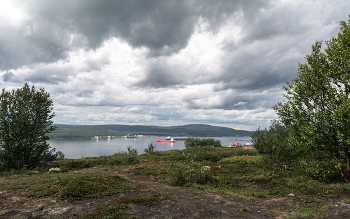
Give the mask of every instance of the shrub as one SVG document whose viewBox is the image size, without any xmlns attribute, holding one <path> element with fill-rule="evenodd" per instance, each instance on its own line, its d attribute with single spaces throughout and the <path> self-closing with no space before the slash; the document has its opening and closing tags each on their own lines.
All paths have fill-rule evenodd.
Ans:
<svg viewBox="0 0 350 219">
<path fill-rule="evenodd" d="M 131 155 L 138 155 L 138 150 L 134 148 L 130 145 L 128 147 L 127 145 L 128 154 Z"/>
<path fill-rule="evenodd" d="M 195 138 L 187 138 L 185 141 L 185 148 L 200 147 L 222 147 L 221 142 L 220 140 L 216 140 L 212 138 L 205 139 Z"/>
<path fill-rule="evenodd" d="M 198 168 L 194 168 L 187 166 L 172 166 L 174 167 L 170 168 L 168 173 L 164 181 L 173 186 L 187 186 L 193 184 L 199 184 L 203 185 L 208 184 L 212 184 L 217 182 L 218 181 L 214 178 L 213 173 L 211 170 L 201 170 Z"/>
<path fill-rule="evenodd" d="M 156 145 L 152 144 L 154 143 L 149 143 L 147 148 L 144 149 L 144 152 L 147 153 L 151 153 L 155 152 Z"/>
<path fill-rule="evenodd" d="M 335 162 L 312 160 L 304 161 L 304 160 L 300 162 L 301 165 L 308 174 L 313 178 L 319 180 L 328 182 L 333 181 L 339 181 L 340 177 L 337 171 L 336 164 Z"/>
</svg>

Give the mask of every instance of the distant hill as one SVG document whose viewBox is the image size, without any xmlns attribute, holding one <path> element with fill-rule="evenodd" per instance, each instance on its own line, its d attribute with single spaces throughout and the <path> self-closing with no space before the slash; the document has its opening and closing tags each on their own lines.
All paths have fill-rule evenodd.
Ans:
<svg viewBox="0 0 350 219">
<path fill-rule="evenodd" d="M 96 129 L 88 127 L 75 126 L 65 125 L 56 125 L 57 129 L 51 133 L 47 135 L 51 138 L 89 138 L 95 136 L 121 136 L 125 134 Z"/>
<path fill-rule="evenodd" d="M 192 125 L 174 126 L 152 126 L 130 125 L 80 125 L 77 127 L 82 127 L 96 129 L 106 131 L 117 132 L 127 134 L 152 135 L 167 136 L 176 136 L 209 137 L 213 137 L 236 136 L 251 136 L 252 132 L 243 130 L 236 130 L 231 128 L 201 124 L 190 124 Z"/>
</svg>

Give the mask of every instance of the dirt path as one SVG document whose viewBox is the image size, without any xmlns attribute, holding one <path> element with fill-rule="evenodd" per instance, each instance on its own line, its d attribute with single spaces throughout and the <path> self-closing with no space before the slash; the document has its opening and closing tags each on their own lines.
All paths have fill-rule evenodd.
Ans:
<svg viewBox="0 0 350 219">
<path fill-rule="evenodd" d="M 173 218 L 171 219 L 180 218 L 251 218 L 279 218 L 282 212 L 286 212 L 295 207 L 299 199 L 295 197 L 270 198 L 249 200 L 235 197 L 220 193 L 216 193 L 192 188 L 170 186 L 164 183 L 154 180 L 150 176 L 125 174 L 124 172 L 118 172 L 114 167 L 108 167 L 108 171 L 122 176 L 137 185 L 137 189 L 134 191 L 98 198 L 88 198 L 77 201 L 68 201 L 60 199 L 53 195 L 42 198 L 31 198 L 27 197 L 28 191 L 20 189 L 12 190 L 0 190 L 0 218 L 80 218 L 85 214 L 93 211 L 99 206 L 105 203 L 115 202 L 122 197 L 136 197 L 147 194 L 153 191 L 160 192 L 168 197 L 167 199 L 159 202 L 153 206 L 134 206 L 132 210 L 135 216 L 142 218 L 162 219 Z M 348 210 L 346 215 L 337 214 L 338 218 L 344 218 L 349 215 L 350 206 L 340 206 L 339 208 Z M 333 217 L 323 217 L 326 218 L 335 218 Z"/>
</svg>

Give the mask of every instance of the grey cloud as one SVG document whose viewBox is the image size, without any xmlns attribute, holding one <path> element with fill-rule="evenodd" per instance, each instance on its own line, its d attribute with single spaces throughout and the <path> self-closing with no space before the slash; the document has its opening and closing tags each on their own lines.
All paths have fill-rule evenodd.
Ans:
<svg viewBox="0 0 350 219">
<path fill-rule="evenodd" d="M 291 10 L 287 8 L 289 6 L 285 6 L 284 10 L 273 11 L 273 9 L 270 11 L 259 12 L 259 16 L 257 16 L 249 21 L 250 23 L 246 25 L 243 31 L 245 36 L 246 36 L 243 41 L 244 43 L 251 42 L 257 40 L 262 40 L 271 38 L 277 35 L 283 35 L 294 36 L 299 35 L 309 30 L 312 24 L 310 23 L 303 22 L 304 16 L 300 16 L 298 10 Z"/>
<path fill-rule="evenodd" d="M 241 90 L 261 90 L 268 89 L 272 87 L 279 87 L 287 81 L 294 77 L 297 73 L 298 66 L 297 62 L 301 60 L 303 56 L 296 51 L 291 54 L 284 54 L 281 52 L 269 55 L 268 51 L 260 50 L 253 53 L 243 53 L 235 54 L 227 60 L 224 65 L 222 75 L 218 78 L 221 80 L 221 84 L 216 85 L 215 89 L 220 90 L 232 89 Z"/>
<path fill-rule="evenodd" d="M 72 42 L 70 42 L 70 34 L 66 29 L 66 28 L 50 22 L 46 19 L 42 17 L 38 17 L 28 12 L 28 8 L 23 6 L 25 3 L 16 5 L 21 9 L 26 9 L 31 17 L 26 18 L 22 23 L 17 26 L 12 26 L 6 22 L 0 23 L 0 29 L 1 33 L 0 38 L 0 69 L 8 70 L 9 69 L 15 69 L 25 65 L 29 65 L 33 63 L 41 63 L 54 62 L 60 59 L 66 58 L 68 53 L 72 47 Z M 22 1 L 13 1 L 17 3 Z"/>
<path fill-rule="evenodd" d="M 23 78 L 24 81 L 29 81 L 33 83 L 39 83 L 37 82 L 43 83 L 54 84 L 58 84 L 62 82 L 66 82 L 69 80 L 68 76 L 74 73 L 72 69 L 68 67 L 59 67 L 53 66 L 55 67 L 45 66 L 39 66 L 32 71 Z"/>
<path fill-rule="evenodd" d="M 14 29 L 4 25 L 0 26 L 2 32 L 0 50 L 0 68 L 5 70 L 39 62 L 53 62 L 59 59 L 66 59 L 69 52 L 75 48 L 87 46 L 95 50 L 106 40 L 112 37 L 118 37 L 122 38 L 134 47 L 149 47 L 149 55 L 154 56 L 169 55 L 179 51 L 186 46 L 200 17 L 210 24 L 210 29 L 215 30 L 219 27 L 225 18 L 235 12 L 244 11 L 247 17 L 254 17 L 254 11 L 266 5 L 266 1 L 259 1 L 249 2 L 241 0 L 231 1 L 187 1 L 153 0 L 144 1 L 136 0 L 106 0 L 102 1 L 82 0 L 43 1 L 39 0 L 25 1 L 18 0 L 16 5 L 31 15 L 21 27 Z"/>
<path fill-rule="evenodd" d="M 133 86 L 140 87 L 150 87 L 157 88 L 170 87 L 183 84 L 186 84 L 186 80 L 184 80 L 183 73 L 181 67 L 177 66 L 170 66 L 167 64 L 165 64 L 161 61 L 157 61 L 157 62 L 149 66 L 145 73 L 146 74 L 144 79 L 139 80 L 137 83 L 133 84 Z"/>
<path fill-rule="evenodd" d="M 190 98 L 186 97 L 182 99 L 186 104 L 188 108 L 193 109 L 213 109 L 236 110 L 242 110 L 263 109 L 267 110 L 277 103 L 282 96 L 282 89 L 274 89 L 267 92 L 251 91 L 242 92 L 231 90 L 225 94 L 221 93 L 216 93 L 208 94 L 208 98 L 204 98 L 200 99 L 198 97 L 194 98 Z M 214 103 L 210 103 L 210 97 L 215 95 L 220 100 Z"/>
<path fill-rule="evenodd" d="M 61 23 L 67 26 L 72 33 L 80 33 L 87 38 L 89 47 L 95 49 L 99 47 L 103 41 L 113 36 L 122 38 L 128 42 L 134 47 L 139 47 L 144 46 L 150 48 L 151 53 L 155 55 L 166 54 L 170 54 L 178 51 L 182 48 L 187 45 L 188 38 L 191 36 L 194 26 L 196 20 L 191 11 L 190 2 L 184 1 L 151 0 L 147 1 L 131 0 L 127 1 L 121 0 L 117 1 L 113 0 L 97 1 L 67 1 L 58 2 L 54 1 L 50 1 L 45 4 L 41 1 L 32 1 L 31 7 L 36 9 L 40 16 L 50 19 L 52 23 Z"/>
<path fill-rule="evenodd" d="M 195 2 L 195 10 L 199 16 L 203 18 L 209 25 L 209 31 L 217 32 L 221 26 L 225 24 L 227 20 L 234 16 L 237 23 L 242 23 L 249 24 L 249 21 L 256 18 L 259 10 L 263 8 L 269 7 L 270 3 L 270 0 L 249 0 L 251 1 L 241 0 L 228 1 L 222 0 L 217 1 L 207 0 L 199 0 Z"/>
<path fill-rule="evenodd" d="M 15 76 L 12 72 L 7 72 L 2 76 L 3 78 L 3 82 L 7 82 L 12 81 L 13 78 L 14 80 Z"/>
</svg>

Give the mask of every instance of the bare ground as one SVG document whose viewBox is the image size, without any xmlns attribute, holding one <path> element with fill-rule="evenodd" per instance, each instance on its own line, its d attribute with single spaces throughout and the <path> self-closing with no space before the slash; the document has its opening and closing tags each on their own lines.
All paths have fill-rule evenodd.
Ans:
<svg viewBox="0 0 350 219">
<path fill-rule="evenodd" d="M 160 192 L 169 198 L 158 202 L 152 206 L 147 206 L 137 205 L 132 208 L 132 213 L 140 218 L 164 219 L 171 218 L 184 218 L 188 219 L 193 218 L 282 218 L 304 218 L 293 213 L 300 203 L 299 197 L 270 197 L 250 199 L 236 197 L 231 195 L 215 192 L 211 192 L 194 188 L 170 186 L 162 182 L 154 180 L 151 176 L 143 175 L 134 175 L 123 172 L 114 167 L 98 167 L 76 171 L 77 175 L 82 172 L 97 173 L 103 168 L 104 172 L 114 173 L 124 177 L 137 185 L 137 189 L 130 192 L 97 198 L 87 198 L 77 201 L 69 201 L 60 199 L 54 195 L 42 198 L 32 198 L 28 197 L 29 191 L 22 189 L 0 189 L 0 218 L 80 218 L 85 214 L 93 211 L 102 204 L 114 202 L 123 197 L 136 197 L 147 194 L 152 191 Z M 320 215 L 311 215 L 311 218 L 350 218 L 350 205 L 342 202 L 342 198 L 338 198 L 328 198 L 319 203 L 320 207 L 320 212 L 327 205 L 326 211 Z"/>
</svg>

